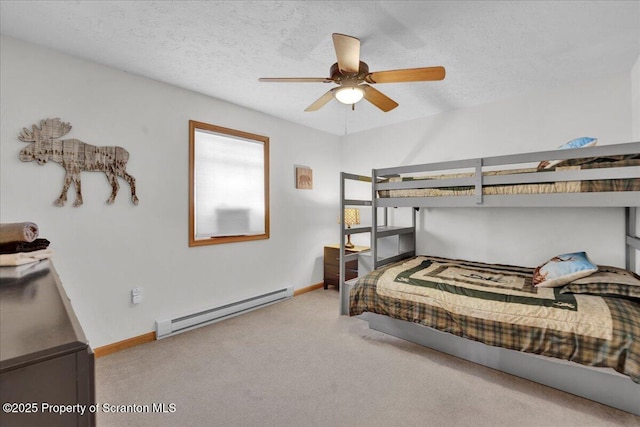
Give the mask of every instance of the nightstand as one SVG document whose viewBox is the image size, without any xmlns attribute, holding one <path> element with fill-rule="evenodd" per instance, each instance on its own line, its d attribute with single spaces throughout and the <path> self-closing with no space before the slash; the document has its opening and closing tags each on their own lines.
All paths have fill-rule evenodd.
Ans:
<svg viewBox="0 0 640 427">
<path fill-rule="evenodd" d="M 329 285 L 339 287 L 339 275 L 340 253 L 340 244 L 328 245 L 324 247 L 324 289 L 327 289 Z M 345 280 L 349 280 L 358 277 L 358 260 L 350 261 L 345 264 Z M 371 248 L 363 246 L 357 246 L 349 249 L 345 248 L 345 253 L 358 253 L 367 251 Z"/>
</svg>

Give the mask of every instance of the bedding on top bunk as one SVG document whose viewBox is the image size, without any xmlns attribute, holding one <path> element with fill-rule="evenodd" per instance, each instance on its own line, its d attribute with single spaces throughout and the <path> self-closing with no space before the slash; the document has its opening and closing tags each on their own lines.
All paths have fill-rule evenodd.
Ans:
<svg viewBox="0 0 640 427">
<path fill-rule="evenodd" d="M 617 191 L 640 191 L 640 177 L 636 178 L 549 182 L 541 183 L 488 185 L 483 186 L 483 195 L 489 195 L 568 193 Z M 560 171 L 630 166 L 640 166 L 640 154 L 625 155 L 565 160 L 550 168 L 526 168 L 484 172 L 482 176 L 489 176 L 526 173 L 544 173 L 552 171 Z M 471 186 L 444 187 L 388 190 L 379 190 L 379 197 L 417 197 L 475 195 L 475 187 Z M 473 172 L 465 173 L 434 175 L 418 177 L 390 177 L 386 182 L 415 181 L 470 177 L 474 176 Z"/>
<path fill-rule="evenodd" d="M 568 360 L 586 365 L 612 368 L 640 384 L 640 294 L 635 291 L 631 297 L 612 291 L 610 297 L 606 282 L 607 273 L 626 275 L 625 280 L 638 281 L 638 276 L 620 269 L 603 267 L 592 285 L 587 278 L 580 279 L 583 289 L 573 281 L 564 287 L 540 288 L 532 285 L 534 268 L 474 262 L 427 256 L 419 256 L 378 269 L 359 279 L 350 292 L 349 307 L 351 316 L 372 312 L 415 323 L 494 346 Z M 592 289 L 595 294 L 581 294 Z"/>
</svg>

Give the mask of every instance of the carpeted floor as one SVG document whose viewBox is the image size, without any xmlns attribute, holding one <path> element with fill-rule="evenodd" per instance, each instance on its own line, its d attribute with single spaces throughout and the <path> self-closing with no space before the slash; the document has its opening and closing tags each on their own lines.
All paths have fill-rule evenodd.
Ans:
<svg viewBox="0 0 640 427">
<path fill-rule="evenodd" d="M 268 307 L 192 331 L 96 359 L 96 395 L 102 409 L 97 416 L 98 427 L 117 426 L 514 426 L 640 426 L 640 417 L 453 357 L 368 329 L 367 322 L 338 315 L 338 291 L 320 289 Z"/>
</svg>

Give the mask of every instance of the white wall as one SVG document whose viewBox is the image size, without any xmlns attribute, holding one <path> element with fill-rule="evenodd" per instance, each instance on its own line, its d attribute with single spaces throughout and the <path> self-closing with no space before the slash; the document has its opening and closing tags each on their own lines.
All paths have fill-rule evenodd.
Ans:
<svg viewBox="0 0 640 427">
<path fill-rule="evenodd" d="M 290 285 L 299 289 L 322 281 L 322 246 L 337 241 L 336 217 L 339 211 L 339 138 L 195 93 L 48 50 L 3 36 L 0 49 L 1 125 L 1 169 L 0 216 L 2 222 L 34 221 L 40 226 L 41 236 L 51 240 L 55 266 L 93 348 L 152 331 L 156 320 L 204 306 L 210 306 Z M 270 240 L 188 248 L 188 123 L 189 118 L 270 137 L 271 211 L 271 236 Z M 48 117 L 58 117 L 74 126 L 68 136 L 96 145 L 121 145 L 131 153 L 127 169 L 136 179 L 140 206 L 131 205 L 128 185 L 123 181 L 115 205 L 105 205 L 110 189 L 103 173 L 82 173 L 83 207 L 73 208 L 73 187 L 66 207 L 52 206 L 62 188 L 64 169 L 58 164 L 21 163 L 17 154 L 24 144 L 16 138 L 21 129 Z M 293 164 L 309 165 L 313 170 L 314 190 L 295 190 Z M 144 289 L 144 301 L 138 305 L 130 304 L 130 290 L 139 286 Z"/>
<path fill-rule="evenodd" d="M 343 165 L 346 171 L 370 175 L 372 168 L 386 167 L 553 149 L 576 137 L 591 136 L 599 138 L 598 145 L 631 142 L 630 78 L 629 73 L 616 77 L 509 99 L 477 107 L 449 112 L 401 124 L 350 135 L 343 139 Z M 422 209 L 419 224 L 422 230 L 418 240 L 418 252 L 480 261 L 535 266 L 553 256 L 564 252 L 586 250 L 596 263 L 624 266 L 624 211 L 616 208 L 554 209 L 475 209 L 457 208 L 453 209 Z"/>
</svg>

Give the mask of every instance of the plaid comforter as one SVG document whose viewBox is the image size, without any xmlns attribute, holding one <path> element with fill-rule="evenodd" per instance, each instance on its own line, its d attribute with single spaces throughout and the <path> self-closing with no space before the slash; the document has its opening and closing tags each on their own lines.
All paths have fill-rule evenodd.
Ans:
<svg viewBox="0 0 640 427">
<path fill-rule="evenodd" d="M 350 292 L 350 316 L 371 312 L 420 324 L 490 345 L 568 360 L 586 365 L 612 368 L 630 377 L 635 383 L 640 383 L 640 304 L 637 300 L 559 293 L 559 288 L 537 288 L 532 286 L 533 268 L 528 268 L 421 256 L 390 265 L 372 272 L 360 279 Z"/>
</svg>

